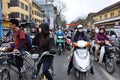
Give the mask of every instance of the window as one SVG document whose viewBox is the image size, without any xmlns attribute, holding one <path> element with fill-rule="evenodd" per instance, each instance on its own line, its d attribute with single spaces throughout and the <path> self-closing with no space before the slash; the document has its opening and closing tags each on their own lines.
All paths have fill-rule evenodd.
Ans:
<svg viewBox="0 0 120 80">
<path fill-rule="evenodd" d="M 100 16 L 100 20 L 102 20 L 102 16 Z"/>
<path fill-rule="evenodd" d="M 24 19 L 24 14 L 21 14 L 21 19 Z"/>
<path fill-rule="evenodd" d="M 21 1 L 21 8 L 24 9 L 24 5 Z"/>
<path fill-rule="evenodd" d="M 107 14 L 105 14 L 105 19 L 107 19 Z"/>
<path fill-rule="evenodd" d="M 113 12 L 109 14 L 112 16 L 110 17 L 114 17 L 114 12 Z"/>
<path fill-rule="evenodd" d="M 25 5 L 25 10 L 28 11 L 28 6 Z"/>
<path fill-rule="evenodd" d="M 118 14 L 120 17 L 120 11 L 119 9 Z"/>
<path fill-rule="evenodd" d="M 19 18 L 19 14 L 21 13 L 15 12 L 11 12 L 13 13 L 9 14 L 9 18 Z"/>
<path fill-rule="evenodd" d="M 26 15 L 25 14 L 25 19 L 28 20 L 28 16 Z"/>
</svg>

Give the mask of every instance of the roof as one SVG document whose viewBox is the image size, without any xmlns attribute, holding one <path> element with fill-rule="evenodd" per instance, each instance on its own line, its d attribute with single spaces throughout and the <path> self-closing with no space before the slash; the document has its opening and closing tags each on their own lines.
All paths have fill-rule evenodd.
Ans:
<svg viewBox="0 0 120 80">
<path fill-rule="evenodd" d="M 103 9 L 96 13 L 96 15 L 102 14 L 106 12 L 107 12 L 120 8 L 120 1 L 116 3 L 104 8 L 105 9 Z"/>
</svg>

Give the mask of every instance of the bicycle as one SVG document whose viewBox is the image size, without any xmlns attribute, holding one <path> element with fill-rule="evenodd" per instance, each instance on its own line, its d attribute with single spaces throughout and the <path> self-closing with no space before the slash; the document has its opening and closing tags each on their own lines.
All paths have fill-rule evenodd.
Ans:
<svg viewBox="0 0 120 80">
<path fill-rule="evenodd" d="M 27 51 L 19 52 L 20 53 L 16 52 L 18 53 L 14 52 L 9 52 L 1 51 L 0 53 L 1 59 L 0 60 L 3 60 L 1 61 L 0 62 L 2 63 L 0 65 L 4 67 L 0 69 L 0 73 L 3 74 L 4 74 L 5 71 L 6 73 L 5 77 L 6 75 L 8 79 L 4 79 L 3 75 L 0 75 L 0 79 L 1 78 L 0 80 L 6 80 L 10 80 L 10 70 L 12 70 L 19 75 L 19 79 L 22 80 L 26 79 L 25 78 L 25 74 L 32 69 L 32 64 L 30 63 L 29 62 L 26 57 L 30 56 L 30 55 Z M 25 70 L 22 72 L 20 72 L 15 69 L 16 65 L 15 67 L 15 61 L 10 59 L 11 57 L 11 55 L 16 56 L 22 56 L 24 60 L 23 66 L 24 64 Z"/>
<path fill-rule="evenodd" d="M 37 65 L 42 58 L 42 57 L 47 55 L 52 56 L 54 56 L 54 54 L 50 54 L 49 51 L 47 51 L 43 52 L 43 53 L 39 59 L 39 54 L 32 54 L 32 58 L 34 61 L 34 65 L 32 71 L 32 79 L 43 80 L 47 80 L 46 76 L 42 73 L 42 70 L 41 68 L 40 70 L 41 72 L 38 73 L 38 77 L 37 74 Z M 53 63 L 52 64 L 52 65 L 49 70 L 52 76 L 54 76 Z M 42 66 L 41 65 L 41 67 L 42 67 Z"/>
</svg>

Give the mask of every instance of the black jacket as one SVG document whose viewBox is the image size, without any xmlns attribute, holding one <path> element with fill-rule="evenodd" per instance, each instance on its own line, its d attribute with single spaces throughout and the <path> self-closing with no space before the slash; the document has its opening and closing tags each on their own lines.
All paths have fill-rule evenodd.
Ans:
<svg viewBox="0 0 120 80">
<path fill-rule="evenodd" d="M 45 41 L 43 45 L 41 47 L 40 43 L 41 37 L 42 34 L 40 33 L 36 34 L 32 42 L 33 44 L 33 45 L 37 46 L 37 53 L 39 53 L 40 57 L 42 53 L 46 51 L 49 51 L 54 50 L 55 52 L 55 48 L 54 39 L 50 38 L 49 35 L 49 29 L 47 25 L 42 25 L 39 27 L 41 27 L 44 34 Z M 50 60 L 54 57 L 50 56 L 46 56 L 45 55 L 44 60 Z"/>
</svg>

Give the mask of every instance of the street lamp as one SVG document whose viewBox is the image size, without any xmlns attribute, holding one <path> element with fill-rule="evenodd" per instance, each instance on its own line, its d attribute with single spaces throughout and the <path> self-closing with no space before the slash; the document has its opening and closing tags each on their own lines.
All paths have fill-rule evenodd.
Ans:
<svg viewBox="0 0 120 80">
<path fill-rule="evenodd" d="M 3 36 L 3 32 L 2 25 L 2 0 L 0 0 L 0 40 Z"/>
</svg>

